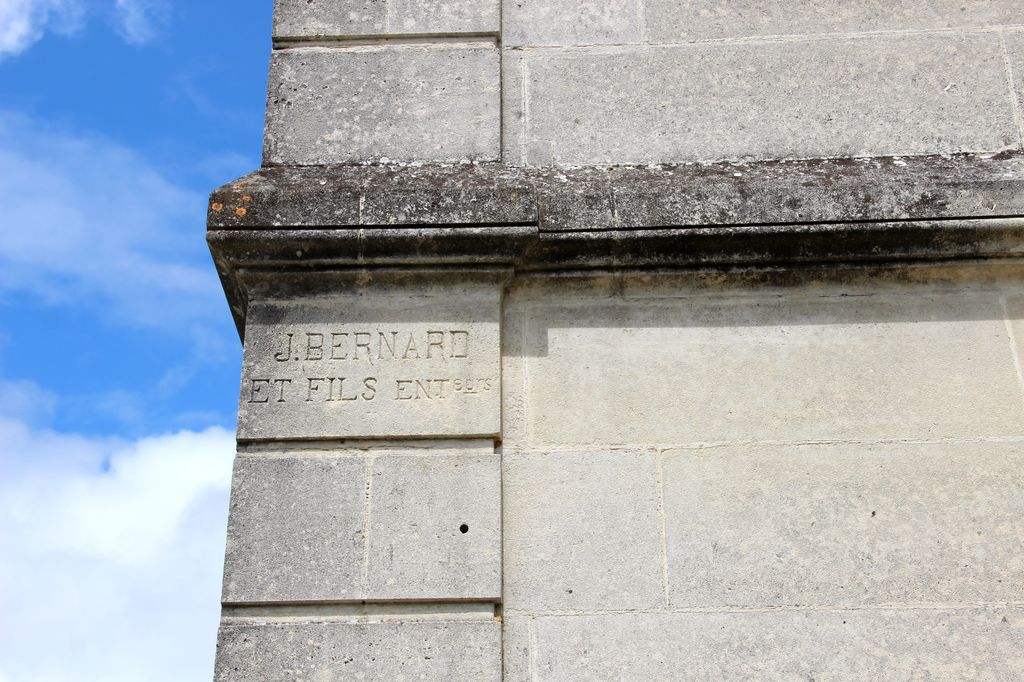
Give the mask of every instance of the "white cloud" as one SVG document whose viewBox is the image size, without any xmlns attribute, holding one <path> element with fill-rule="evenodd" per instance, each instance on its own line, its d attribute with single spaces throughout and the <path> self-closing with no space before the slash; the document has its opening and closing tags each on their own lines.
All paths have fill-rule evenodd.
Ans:
<svg viewBox="0 0 1024 682">
<path fill-rule="evenodd" d="M 81 29 L 89 12 L 94 9 L 87 0 L 0 0 L 0 59 L 22 53 L 51 31 L 60 34 L 71 34 Z M 169 12 L 169 6 L 166 0 L 113 0 L 111 5 L 115 31 L 127 42 L 134 45 L 141 45 L 155 38 L 159 27 L 166 19 Z"/>
<path fill-rule="evenodd" d="M 33 423 L 39 419 L 45 419 L 52 416 L 56 408 L 57 401 L 55 396 L 43 390 L 34 383 L 27 381 L 0 381 L 0 400 L 2 400 L 3 412 L 6 416 L 16 418 L 27 423 Z"/>
<path fill-rule="evenodd" d="M 227 504 L 234 437 L 223 429 L 178 433 L 128 442 L 115 439 L 95 439 L 34 428 L 19 419 L 0 415 L 0 613 L 0 679 L 12 682 L 112 682 L 210 680 L 212 671 Z"/>
<path fill-rule="evenodd" d="M 0 0 L 0 58 L 20 53 L 42 38 L 44 33 L 51 30 L 60 33 L 69 33 L 78 29 L 84 16 L 84 6 L 81 0 Z"/>
<path fill-rule="evenodd" d="M 115 16 L 117 20 L 116 25 L 118 32 L 126 42 L 137 45 L 146 43 L 154 38 L 157 32 L 157 25 L 165 19 L 168 9 L 166 4 L 161 0 L 115 0 Z"/>
<path fill-rule="evenodd" d="M 0 206 L 4 207 L 4 229 L 0 231 L 0 292 L 29 291 L 52 303 L 87 304 L 120 317 L 117 321 L 175 327 L 211 320 L 222 321 L 225 311 L 222 295 L 203 240 L 206 196 L 176 185 L 132 151 L 106 139 L 50 128 L 17 113 L 0 110 Z"/>
</svg>

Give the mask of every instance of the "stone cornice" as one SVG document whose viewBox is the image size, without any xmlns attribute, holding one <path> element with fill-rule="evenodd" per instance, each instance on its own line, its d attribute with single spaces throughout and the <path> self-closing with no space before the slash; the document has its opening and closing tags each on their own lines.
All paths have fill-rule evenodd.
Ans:
<svg viewBox="0 0 1024 682">
<path fill-rule="evenodd" d="M 1014 257 L 1024 252 L 1024 155 L 964 156 L 893 159 L 823 160 L 702 165 L 557 169 L 519 169 L 498 164 L 395 166 L 350 165 L 264 168 L 216 190 L 211 196 L 207 236 L 238 325 L 243 326 L 247 296 L 237 274 L 245 268 L 290 267 L 304 270 L 388 266 L 471 267 L 501 265 L 521 270 L 603 268 L 770 266 L 797 264 Z"/>
</svg>

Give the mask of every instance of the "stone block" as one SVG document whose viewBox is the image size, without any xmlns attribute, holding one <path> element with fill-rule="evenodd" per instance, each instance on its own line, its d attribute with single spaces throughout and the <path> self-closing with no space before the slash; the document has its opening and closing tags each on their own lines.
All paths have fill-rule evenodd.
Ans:
<svg viewBox="0 0 1024 682">
<path fill-rule="evenodd" d="M 360 35 L 379 35 L 387 33 L 387 0 L 274 0 L 273 33 L 274 38 L 330 36 L 334 37 Z"/>
<path fill-rule="evenodd" d="M 569 2 L 562 0 L 517 0 L 505 3 L 503 21 L 503 46 L 573 45 L 637 43 L 641 41 L 641 19 L 637 0 L 576 0 Z"/>
<path fill-rule="evenodd" d="M 523 129 L 505 133 L 521 139 L 518 156 L 509 157 L 510 162 L 531 165 L 643 164 L 699 161 L 878 156 L 1004 151 L 1019 146 L 999 36 L 989 33 L 893 35 L 815 41 L 575 48 L 530 50 L 521 68 L 505 70 L 505 88 L 525 88 L 526 113 L 522 122 L 513 116 L 507 125 Z"/>
<path fill-rule="evenodd" d="M 274 16 L 274 38 L 348 37 L 431 34 L 495 33 L 500 30 L 500 0 L 276 0 Z"/>
<path fill-rule="evenodd" d="M 220 631 L 215 682 L 292 682 L 296 680 L 316 680 L 320 682 L 339 682 L 343 680 L 471 680 L 475 682 L 499 682 L 501 678 L 501 642 L 500 625 L 493 620 L 476 622 L 448 622 L 300 623 L 223 624 Z"/>
<path fill-rule="evenodd" d="M 241 454 L 236 460 L 225 568 L 223 601 L 228 604 L 421 600 L 501 599 L 500 457 L 471 446 L 462 452 L 437 448 L 404 451 L 400 454 L 360 454 L 356 451 Z"/>
<path fill-rule="evenodd" d="M 450 287 L 433 294 L 355 294 L 333 297 L 251 302 L 247 316 L 238 434 L 239 440 L 392 437 L 494 436 L 500 432 L 500 406 L 499 291 L 495 288 Z"/>
<path fill-rule="evenodd" d="M 275 51 L 271 59 L 264 153 L 265 163 L 306 165 L 389 160 L 406 161 L 436 161 L 497 160 L 500 155 L 500 73 L 498 49 L 492 44 L 442 44 L 431 46 L 418 45 L 333 48 L 311 47 Z"/>
<path fill-rule="evenodd" d="M 655 460 L 651 453 L 566 453 L 514 454 L 504 453 L 504 526 L 505 606 L 509 609 L 546 610 L 594 609 L 643 609 L 663 604 Z"/>
<path fill-rule="evenodd" d="M 970 438 L 1023 435 L 1024 421 L 1020 384 L 997 292 L 890 288 L 881 282 L 877 285 L 804 292 L 780 290 L 760 295 L 702 289 L 689 296 L 677 291 L 629 287 L 627 300 L 541 293 L 518 292 L 510 305 L 523 306 L 525 426 L 515 432 L 528 434 L 526 443 L 505 440 L 506 448 L 525 448 L 775 441 Z"/>
<path fill-rule="evenodd" d="M 532 646 L 528 656 L 509 656 L 505 679 L 511 682 L 592 679 L 635 681 L 680 679 L 709 680 L 1016 680 L 1024 666 L 1024 612 L 1020 608 L 985 608 L 926 608 L 903 610 L 852 610 L 707 613 L 639 613 L 538 617 L 507 615 L 506 637 L 511 636 L 514 647 Z"/>
<path fill-rule="evenodd" d="M 399 34 L 418 34 L 499 33 L 501 29 L 501 0 L 391 0 L 389 4 L 389 32 Z"/>
<path fill-rule="evenodd" d="M 788 35 L 799 36 L 878 31 L 917 31 L 1019 25 L 1023 18 L 1018 0 L 861 0 L 855 2 L 831 2 L 824 0 L 703 0 L 682 3 L 677 0 L 642 0 L 650 41 L 655 42 L 684 42 Z"/>
<path fill-rule="evenodd" d="M 501 459 L 492 450 L 487 454 L 434 454 L 379 456 L 374 459 L 368 534 L 368 569 L 366 592 L 372 599 L 385 600 L 418 599 L 422 600 L 481 599 L 501 600 Z"/>
<path fill-rule="evenodd" d="M 364 524 L 367 488 L 367 464 L 363 457 L 263 457 L 237 456 L 234 464 L 222 597 L 225 603 L 260 602 L 295 602 L 330 599 L 337 601 L 359 600 L 365 597 L 363 573 L 366 538 Z"/>
<path fill-rule="evenodd" d="M 664 496 L 670 604 L 679 608 L 728 607 L 849 606 L 920 603 L 1000 603 L 1024 601 L 1024 495 L 1024 442 L 913 443 L 759 446 L 753 445 L 668 452 L 664 461 Z"/>
</svg>

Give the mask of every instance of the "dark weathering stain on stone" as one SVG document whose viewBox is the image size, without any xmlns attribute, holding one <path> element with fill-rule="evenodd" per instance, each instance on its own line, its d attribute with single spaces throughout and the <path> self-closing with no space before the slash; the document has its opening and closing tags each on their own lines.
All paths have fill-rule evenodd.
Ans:
<svg viewBox="0 0 1024 682">
<path fill-rule="evenodd" d="M 238 323 L 243 323 L 246 292 L 237 275 L 244 268 L 287 265 L 300 269 L 371 267 L 379 265 L 500 267 L 518 270 L 605 268 L 709 268 L 1015 257 L 1024 252 L 1024 155 L 1004 154 L 732 163 L 701 165 L 525 169 L 493 164 L 282 166 L 264 168 L 216 190 L 210 200 L 208 240 Z"/>
<path fill-rule="evenodd" d="M 264 168 L 216 190 L 211 197 L 209 229 L 327 228 L 414 225 L 536 225 L 541 232 L 599 231 L 664 227 L 700 227 L 839 222 L 915 220 L 1024 215 L 1024 156 L 1004 154 L 993 156 L 974 155 L 792 161 L 558 169 L 525 169 L 496 164 L 381 166 L 376 165 L 280 166 Z"/>
</svg>

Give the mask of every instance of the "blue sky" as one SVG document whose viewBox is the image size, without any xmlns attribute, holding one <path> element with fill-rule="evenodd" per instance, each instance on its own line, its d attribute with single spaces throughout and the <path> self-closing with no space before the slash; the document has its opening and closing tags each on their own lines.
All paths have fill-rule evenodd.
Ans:
<svg viewBox="0 0 1024 682">
<path fill-rule="evenodd" d="M 211 677 L 241 348 L 203 238 L 207 192 L 259 166 L 272 0 L 0 0 L 0 612 L 0 682 L 116 680 L 207 680 Z"/>
</svg>

